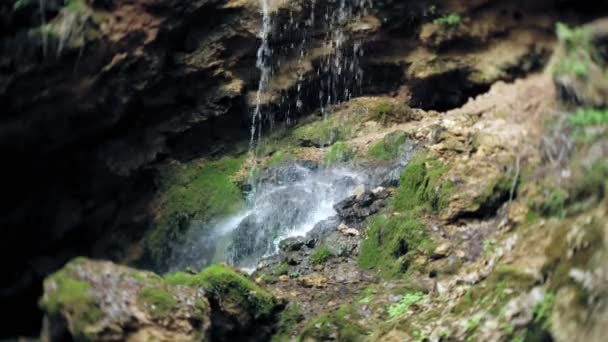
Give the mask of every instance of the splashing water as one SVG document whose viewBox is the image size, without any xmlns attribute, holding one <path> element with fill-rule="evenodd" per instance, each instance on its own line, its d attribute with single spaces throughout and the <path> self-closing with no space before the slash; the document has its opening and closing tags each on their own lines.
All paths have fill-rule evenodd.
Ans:
<svg viewBox="0 0 608 342">
<path fill-rule="evenodd" d="M 234 216 L 210 226 L 193 229 L 196 235 L 190 238 L 188 245 L 180 248 L 172 258 L 174 269 L 180 269 L 189 266 L 201 267 L 213 262 L 225 262 L 244 269 L 254 270 L 259 261 L 278 252 L 278 243 L 286 238 L 305 235 L 318 223 L 336 215 L 334 205 L 351 195 L 358 186 L 375 187 L 388 180 L 395 181 L 405 164 L 408 153 L 401 159 L 388 166 L 364 170 L 345 165 L 326 168 L 312 163 L 294 163 L 264 171 L 260 177 L 255 180 L 258 150 L 262 143 L 262 130 L 265 124 L 272 126 L 272 113 L 266 113 L 265 104 L 273 69 L 273 52 L 270 42 L 273 29 L 273 20 L 269 0 L 260 0 L 262 24 L 259 36 L 261 43 L 257 52 L 256 66 L 261 71 L 252 116 L 250 143 L 250 183 L 252 187 L 246 209 Z M 299 69 L 309 53 L 307 49 L 316 21 L 326 33 L 325 44 L 332 49 L 315 72 L 320 81 L 319 94 L 319 105 L 323 115 L 327 114 L 325 108 L 351 98 L 357 87 L 361 88 L 362 72 L 358 61 L 363 52 L 359 41 L 351 42 L 348 25 L 365 14 L 366 8 L 371 7 L 371 0 L 333 0 L 326 3 L 310 0 L 309 5 L 310 14 L 303 24 L 290 22 L 296 30 L 303 30 L 297 58 Z M 299 73 L 296 87 L 298 96 L 280 99 L 295 102 L 286 107 L 300 110 L 303 105 L 302 91 L 305 75 Z M 324 20 L 314 20 L 320 5 L 324 5 Z M 290 120 L 290 114 L 286 113 L 286 120 Z"/>
</svg>

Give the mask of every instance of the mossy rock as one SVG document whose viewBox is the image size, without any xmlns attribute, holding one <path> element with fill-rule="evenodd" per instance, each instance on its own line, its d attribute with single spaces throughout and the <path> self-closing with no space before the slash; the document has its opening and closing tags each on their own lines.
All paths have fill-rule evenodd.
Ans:
<svg viewBox="0 0 608 342">
<path fill-rule="evenodd" d="M 434 246 L 427 229 L 418 219 L 412 217 L 377 215 L 372 218 L 370 222 L 370 227 L 367 233 L 367 237 L 362 243 L 360 253 L 358 260 L 359 266 L 364 269 L 369 269 L 378 270 L 383 277 L 390 278 L 399 278 L 405 276 L 413 260 L 417 255 L 430 253 Z"/>
<path fill-rule="evenodd" d="M 124 340 L 131 338 L 146 340 L 206 340 L 211 326 L 210 312 L 211 308 L 203 292 L 196 288 L 172 285 L 154 273 L 136 270 L 108 262 L 78 258 L 67 264 L 64 268 L 45 279 L 44 286 L 44 294 L 40 301 L 40 307 L 44 311 L 46 324 L 42 335 L 44 340 L 63 340 L 68 338 L 81 341 Z"/>
<path fill-rule="evenodd" d="M 242 169 L 246 156 L 226 157 L 212 161 L 196 161 L 166 167 L 162 172 L 158 200 L 158 210 L 154 228 L 147 233 L 145 240 L 145 247 L 155 265 L 163 266 L 167 255 L 171 252 L 169 247 L 174 243 L 183 242 L 193 222 L 207 223 L 213 220 L 228 216 L 235 213 L 243 207 L 244 203 L 242 192 L 235 179 L 238 172 Z"/>
<path fill-rule="evenodd" d="M 401 184 L 395 196 L 393 204 L 396 210 L 402 211 L 421 210 L 431 210 L 437 212 L 447 207 L 454 188 L 450 181 L 442 180 L 442 176 L 448 171 L 448 167 L 422 153 L 419 153 L 413 156 L 404 170 L 401 175 Z"/>
<path fill-rule="evenodd" d="M 304 320 L 304 317 L 298 304 L 294 303 L 290 303 L 278 316 L 278 321 L 276 325 L 276 330 L 274 334 L 271 339 L 271 342 L 288 342 L 293 340 L 293 336 L 294 330 L 298 324 Z"/>
<path fill-rule="evenodd" d="M 357 322 L 360 318 L 353 306 L 345 306 L 333 312 L 322 315 L 308 323 L 303 329 L 298 338 L 298 341 L 324 341 L 333 340 L 349 342 L 364 341 L 367 334 L 367 330 Z"/>
<path fill-rule="evenodd" d="M 226 265 L 216 264 L 205 269 L 200 273 L 196 275 L 192 275 L 184 273 L 179 273 L 166 275 L 164 278 L 168 283 L 199 287 L 203 288 L 208 294 L 211 300 L 221 307 L 221 310 L 230 316 L 236 317 L 241 323 L 250 322 L 256 320 L 265 320 L 271 318 L 276 312 L 279 303 L 275 299 L 272 294 L 265 290 L 241 273 Z"/>
<path fill-rule="evenodd" d="M 345 142 L 338 141 L 330 147 L 326 153 L 325 158 L 325 165 L 332 165 L 338 163 L 342 163 L 350 161 L 354 156 L 354 152 L 351 146 Z"/>
<path fill-rule="evenodd" d="M 378 160 L 391 160 L 399 157 L 402 152 L 402 147 L 407 141 L 408 137 L 406 133 L 402 131 L 398 131 L 389 134 L 379 141 L 372 145 L 368 151 L 368 155 L 371 159 Z"/>
</svg>

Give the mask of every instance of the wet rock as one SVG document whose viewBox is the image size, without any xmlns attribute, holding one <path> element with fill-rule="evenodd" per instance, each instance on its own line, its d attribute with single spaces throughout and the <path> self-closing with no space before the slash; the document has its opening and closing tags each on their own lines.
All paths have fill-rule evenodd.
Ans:
<svg viewBox="0 0 608 342">
<path fill-rule="evenodd" d="M 314 245 L 313 241 L 307 241 L 305 238 L 301 237 L 293 237 L 295 238 L 290 238 L 283 240 L 279 243 L 279 248 L 281 252 L 285 252 L 298 251 L 302 249 L 305 245 L 310 245 L 311 243 L 313 247 Z"/>
<path fill-rule="evenodd" d="M 372 191 L 366 191 L 358 196 L 352 196 L 340 202 L 333 207 L 337 212 L 339 217 L 346 223 L 356 225 L 360 223 L 370 216 L 380 211 L 385 205 L 385 201 L 389 195 L 387 190 L 383 188 L 379 188 Z"/>
<path fill-rule="evenodd" d="M 311 239 L 316 242 L 320 241 L 326 237 L 333 232 L 335 232 L 340 224 L 340 218 L 336 216 L 327 219 L 319 222 L 314 226 L 312 230 L 307 233 L 306 237 Z"/>
</svg>

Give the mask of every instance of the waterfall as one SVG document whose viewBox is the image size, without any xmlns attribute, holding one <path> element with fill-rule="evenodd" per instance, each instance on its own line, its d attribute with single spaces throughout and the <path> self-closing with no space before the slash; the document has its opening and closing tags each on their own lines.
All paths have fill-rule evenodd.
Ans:
<svg viewBox="0 0 608 342">
<path fill-rule="evenodd" d="M 256 66 L 260 72 L 260 78 L 258 83 L 258 87 L 256 95 L 256 103 L 253 111 L 250 135 L 250 156 L 251 160 L 250 183 L 254 184 L 253 180 L 257 162 L 257 150 L 262 138 L 262 131 L 265 117 L 262 108 L 263 99 L 267 92 L 272 70 L 271 62 L 272 52 L 269 41 L 270 35 L 272 31 L 272 20 L 270 10 L 269 0 L 260 0 L 260 6 L 262 14 L 262 25 L 259 35 L 261 42 L 257 52 Z M 253 197 L 255 195 L 255 185 L 252 190 Z"/>
<path fill-rule="evenodd" d="M 275 9 L 270 7 L 270 0 L 260 0 L 262 24 L 258 35 L 261 41 L 257 54 L 256 65 L 260 74 L 251 120 L 250 141 L 250 182 L 252 189 L 248 197 L 247 208 L 238 214 L 203 229 L 193 229 L 204 234 L 190 238 L 188 245 L 176 251 L 174 268 L 179 269 L 188 266 L 202 267 L 211 262 L 224 262 L 246 269 L 254 269 L 259 261 L 278 252 L 278 244 L 282 240 L 289 237 L 306 235 L 317 223 L 335 216 L 334 205 L 351 195 L 360 186 L 375 187 L 389 180 L 394 181 L 404 165 L 403 158 L 388 167 L 377 169 L 357 169 L 353 166 L 343 165 L 327 167 L 310 162 L 296 162 L 262 171 L 256 169 L 265 126 L 273 126 L 273 113 L 267 107 L 273 68 L 280 69 L 280 50 L 273 51 L 270 40 L 273 33 Z M 281 30 L 301 34 L 301 41 L 289 47 L 297 53 L 296 60 L 299 71 L 305 69 L 301 66 L 312 53 L 308 48 L 315 33 L 326 32 L 322 42 L 330 51 L 322 59 L 319 67 L 308 75 L 298 74 L 295 86 L 296 96 L 281 97 L 280 102 L 287 103 L 287 108 L 302 109 L 304 100 L 302 93 L 307 76 L 319 80 L 318 97 L 320 110 L 325 116 L 329 107 L 349 99 L 361 89 L 362 72 L 359 63 L 362 50 L 360 42 L 352 39 L 349 26 L 364 15 L 367 8 L 371 6 L 371 0 L 330 0 L 324 3 L 313 0 L 304 0 L 308 6 L 300 14 L 305 19 L 302 24 L 292 16 Z M 292 119 L 288 113 L 282 113 L 286 120 Z"/>
</svg>

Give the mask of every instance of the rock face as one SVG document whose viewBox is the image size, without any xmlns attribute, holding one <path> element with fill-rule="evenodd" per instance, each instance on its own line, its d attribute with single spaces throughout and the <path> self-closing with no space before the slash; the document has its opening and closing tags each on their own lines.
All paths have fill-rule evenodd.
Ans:
<svg viewBox="0 0 608 342">
<path fill-rule="evenodd" d="M 268 336 L 272 329 L 275 312 L 279 307 L 279 303 L 273 296 L 238 272 L 226 266 L 215 265 L 196 275 L 182 273 L 172 274 L 162 277 L 150 272 L 141 271 L 107 262 L 79 258 L 68 263 L 63 269 L 48 277 L 44 284 L 44 294 L 39 303 L 45 313 L 42 341 L 82 340 L 87 341 L 190 341 L 227 340 L 237 337 L 241 340 L 261 340 Z"/>
</svg>

